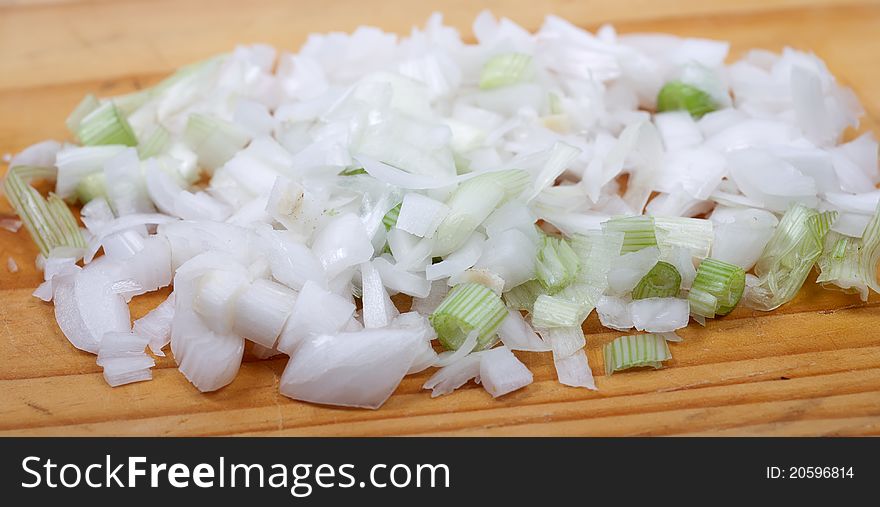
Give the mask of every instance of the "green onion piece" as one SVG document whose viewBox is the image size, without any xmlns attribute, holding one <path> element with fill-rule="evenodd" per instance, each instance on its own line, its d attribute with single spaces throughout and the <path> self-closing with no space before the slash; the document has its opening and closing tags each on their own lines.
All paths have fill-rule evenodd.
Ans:
<svg viewBox="0 0 880 507">
<path fill-rule="evenodd" d="M 107 102 L 85 116 L 78 125 L 76 132 L 77 137 L 82 144 L 87 146 L 112 145 L 136 146 L 138 142 L 134 133 L 126 118 L 112 102 Z"/>
<path fill-rule="evenodd" d="M 78 133 L 80 125 L 84 118 L 100 107 L 100 102 L 93 94 L 87 94 L 68 116 L 65 122 L 69 130 L 73 135 L 78 137 Z"/>
<path fill-rule="evenodd" d="M 138 146 L 138 154 L 141 159 L 146 159 L 160 155 L 166 152 L 170 144 L 170 132 L 160 125 L 156 127 L 145 141 L 141 142 Z"/>
<path fill-rule="evenodd" d="M 837 215 L 837 211 L 820 212 L 796 203 L 786 212 L 763 251 L 755 266 L 758 282 L 750 288 L 746 301 L 749 306 L 764 311 L 772 310 L 793 299 L 802 286 L 813 266 L 822 254 L 825 237 Z"/>
<path fill-rule="evenodd" d="M 250 140 L 250 135 L 235 124 L 212 116 L 196 113 L 189 116 L 184 135 L 184 141 L 197 155 L 200 166 L 212 170 L 221 166 L 230 159 L 240 150 L 246 146 Z"/>
<path fill-rule="evenodd" d="M 535 300 L 541 295 L 545 293 L 542 285 L 536 280 L 530 280 L 511 289 L 504 294 L 504 300 L 507 306 L 516 310 L 525 310 L 530 313 L 532 313 Z"/>
<path fill-rule="evenodd" d="M 458 186 L 446 203 L 450 210 L 435 232 L 435 238 L 434 256 L 444 256 L 453 252 L 463 245 L 480 224 L 500 205 L 504 203 L 509 189 L 505 186 L 508 181 L 509 175 L 504 171 L 482 174 L 465 181 Z"/>
<path fill-rule="evenodd" d="M 868 292 L 868 284 L 862 278 L 860 265 L 862 240 L 844 236 L 833 231 L 828 233 L 825 240 L 825 249 L 817 262 L 820 272 L 816 281 L 825 288 L 836 288 L 848 293 L 860 293 L 863 300 L 867 300 Z"/>
<path fill-rule="evenodd" d="M 529 80 L 533 76 L 532 57 L 528 55 L 520 53 L 507 53 L 494 56 L 486 62 L 483 68 L 480 79 L 479 87 L 484 90 L 506 86 Z"/>
<path fill-rule="evenodd" d="M 447 350 L 457 350 L 471 331 L 478 330 L 478 335 L 476 350 L 481 350 L 491 345 L 497 329 L 507 314 L 507 310 L 500 297 L 490 289 L 480 284 L 474 283 L 464 283 L 455 286 L 436 309 L 429 319 L 437 334 L 440 342 Z"/>
<path fill-rule="evenodd" d="M 636 367 L 644 367 L 648 366 L 658 369 L 663 367 L 662 362 L 672 358 L 665 335 L 655 334 L 626 335 L 618 338 L 604 346 L 605 375 L 609 376 L 614 372 Z"/>
<path fill-rule="evenodd" d="M 672 81 L 665 84 L 661 89 L 657 98 L 657 111 L 660 112 L 680 110 L 684 110 L 691 114 L 694 118 L 700 118 L 704 115 L 710 112 L 715 111 L 718 107 L 713 98 L 707 93 L 691 85 L 678 81 Z"/>
<path fill-rule="evenodd" d="M 76 193 L 78 200 L 81 204 L 85 204 L 97 197 L 107 197 L 106 186 L 106 179 L 104 173 L 100 172 L 90 174 L 81 179 L 76 188 Z"/>
<path fill-rule="evenodd" d="M 638 283 L 633 290 L 632 295 L 632 299 L 659 298 L 677 297 L 680 291 L 681 283 L 681 276 L 678 271 L 673 265 L 663 261 L 659 261 Z"/>
<path fill-rule="evenodd" d="M 550 328 L 579 326 L 585 319 L 588 313 L 592 308 L 585 309 L 584 306 L 566 298 L 542 294 L 535 299 L 532 314 L 532 322 L 535 327 L 542 328 Z"/>
<path fill-rule="evenodd" d="M 657 244 L 662 254 L 676 248 L 687 248 L 696 258 L 704 258 L 708 256 L 714 239 L 713 225 L 710 220 L 684 217 L 655 217 L 654 221 Z"/>
<path fill-rule="evenodd" d="M 352 168 L 350 169 L 346 169 L 339 173 L 339 176 L 352 176 L 359 175 L 368 174 L 366 170 L 363 168 Z"/>
<path fill-rule="evenodd" d="M 873 216 L 866 227 L 861 240 L 861 244 L 859 256 L 860 277 L 870 288 L 876 292 L 880 292 L 880 284 L 877 279 L 877 269 L 880 262 L 880 202 Z"/>
<path fill-rule="evenodd" d="M 397 223 L 402 203 L 399 203 L 395 206 L 385 214 L 382 221 L 384 226 L 387 231 L 394 227 Z"/>
<path fill-rule="evenodd" d="M 654 217 L 648 216 L 631 216 L 627 217 L 616 217 L 602 223 L 603 231 L 610 232 L 620 232 L 624 233 L 624 238 L 620 253 L 623 254 L 640 250 L 647 247 L 657 246 L 657 237 L 655 231 L 655 224 Z"/>
<path fill-rule="evenodd" d="M 565 239 L 546 235 L 542 239 L 542 243 L 537 253 L 535 270 L 539 281 L 548 294 L 555 294 L 573 282 L 577 274 L 580 263 L 578 256 Z"/>
<path fill-rule="evenodd" d="M 717 315 L 725 315 L 731 312 L 738 303 L 744 291 L 745 283 L 745 272 L 741 267 L 719 260 L 708 258 L 702 261 L 698 267 L 696 275 L 688 297 L 692 314 L 713 319 Z"/>
<path fill-rule="evenodd" d="M 51 176 L 55 172 L 49 168 L 18 167 L 8 169 L 4 182 L 5 194 L 43 255 L 48 257 L 54 248 L 61 247 L 85 248 L 86 244 L 75 219 L 64 201 L 53 194 L 47 200 L 34 188 L 28 184 L 27 179 Z"/>
</svg>

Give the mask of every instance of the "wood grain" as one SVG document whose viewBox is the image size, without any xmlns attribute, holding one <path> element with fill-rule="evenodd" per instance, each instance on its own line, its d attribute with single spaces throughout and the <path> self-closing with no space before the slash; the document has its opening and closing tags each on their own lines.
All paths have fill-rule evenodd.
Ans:
<svg viewBox="0 0 880 507">
<path fill-rule="evenodd" d="M 71 347 L 57 328 L 51 306 L 29 296 L 41 277 L 32 264 L 36 251 L 25 231 L 0 234 L 0 435 L 403 435 L 742 435 L 880 435 L 880 299 L 874 294 L 867 304 L 853 296 L 822 290 L 809 281 L 794 302 L 768 314 L 742 309 L 703 328 L 694 325 L 680 332 L 686 341 L 672 345 L 673 358 L 663 370 L 630 372 L 597 377 L 598 393 L 558 385 L 549 355 L 518 354 L 535 374 L 535 384 L 494 401 L 479 386 L 469 385 L 450 396 L 434 399 L 419 388 L 430 373 L 407 377 L 386 405 L 377 411 L 330 408 L 289 400 L 276 392 L 285 359 L 258 361 L 247 355 L 238 378 L 229 386 L 213 394 L 200 394 L 177 372 L 172 358 L 158 358 L 153 381 L 109 389 L 92 357 Z M 244 42 L 262 41 L 293 50 L 310 31 L 349 30 L 360 24 L 372 24 L 404 34 L 412 24 L 421 24 L 432 9 L 418 1 L 382 0 L 368 10 L 351 0 L 329 2 L 266 0 L 244 4 L 230 0 L 157 1 L 45 0 L 34 2 L 0 0 L 0 153 L 13 152 L 44 138 L 66 139 L 63 119 L 85 92 L 112 95 L 150 85 L 177 66 Z M 467 36 L 472 18 L 484 5 L 534 30 L 548 11 L 590 28 L 612 21 L 621 32 L 658 31 L 731 40 L 735 55 L 756 46 L 777 50 L 787 44 L 822 56 L 841 81 L 856 89 L 867 111 L 863 131 L 880 125 L 880 66 L 876 66 L 880 3 L 833 0 L 731 1 L 672 0 L 570 1 L 535 2 L 442 0 L 430 3 Z M 620 334 L 602 328 L 593 314 L 585 324 L 588 357 L 595 373 L 603 371 L 601 346 Z M 135 319 L 160 302 L 164 293 L 136 298 L 131 307 Z M 13 274 L 3 269 L 7 257 L 14 258 L 22 270 Z M 0 213 L 9 213 L 8 203 L 0 199 Z"/>
</svg>

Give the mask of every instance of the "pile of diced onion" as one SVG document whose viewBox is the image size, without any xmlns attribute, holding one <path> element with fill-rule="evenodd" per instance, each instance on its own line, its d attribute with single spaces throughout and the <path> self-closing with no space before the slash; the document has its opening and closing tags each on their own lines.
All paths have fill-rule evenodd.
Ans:
<svg viewBox="0 0 880 507">
<path fill-rule="evenodd" d="M 215 391 L 234 381 L 248 340 L 257 357 L 290 356 L 279 389 L 290 398 L 325 404 L 378 408 L 408 374 L 438 367 L 424 386 L 438 397 L 475 379 L 495 398 L 532 383 L 532 374 L 512 351 L 551 353 L 561 384 L 595 390 L 581 325 L 594 309 L 603 325 L 624 334 L 604 347 L 605 374 L 633 367 L 663 367 L 678 329 L 727 314 L 739 305 L 767 311 L 791 301 L 815 266 L 821 285 L 867 296 L 879 287 L 875 273 L 880 253 L 878 146 L 871 134 L 854 135 L 862 111 L 852 92 L 838 84 L 819 57 L 795 50 L 749 52 L 738 62 L 726 65 L 729 43 L 664 35 L 619 35 L 608 25 L 593 34 L 551 15 L 536 33 L 483 12 L 472 26 L 477 43 L 468 44 L 436 14 L 405 38 L 365 26 L 350 34 L 311 35 L 297 54 L 255 44 L 188 66 L 151 88 L 115 98 L 86 97 L 66 121 L 77 144 L 45 140 L 12 158 L 5 182 L 6 194 L 41 251 L 37 261 L 46 279 L 33 295 L 53 303 L 59 327 L 74 347 L 94 354 L 110 386 L 151 379 L 152 359 L 170 349 L 181 373 L 200 391 Z M 132 324 L 128 304 L 133 297 L 171 285 L 174 289 L 163 303 Z M 31 182 L 54 180 L 54 193 L 44 197 Z M 67 204 L 81 203 L 81 225 Z"/>
</svg>

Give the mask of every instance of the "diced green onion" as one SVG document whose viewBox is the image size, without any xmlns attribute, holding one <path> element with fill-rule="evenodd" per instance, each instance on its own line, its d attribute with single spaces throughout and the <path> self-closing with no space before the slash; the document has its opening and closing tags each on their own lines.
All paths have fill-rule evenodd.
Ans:
<svg viewBox="0 0 880 507">
<path fill-rule="evenodd" d="M 826 288 L 836 287 L 845 292 L 850 293 L 859 292 L 864 300 L 868 298 L 868 284 L 861 278 L 860 258 L 862 242 L 858 239 L 844 236 L 832 231 L 826 236 L 825 249 L 817 262 L 820 272 L 816 281 Z"/>
<path fill-rule="evenodd" d="M 530 280 L 511 289 L 504 294 L 504 300 L 507 306 L 516 310 L 525 310 L 530 313 L 532 313 L 535 300 L 541 295 L 545 293 L 543 286 L 536 280 Z"/>
<path fill-rule="evenodd" d="M 529 80 L 533 76 L 532 57 L 528 55 L 520 53 L 508 53 L 495 56 L 488 60 L 484 66 L 481 74 L 479 86 L 483 90 L 506 86 Z"/>
<path fill-rule="evenodd" d="M 746 302 L 751 307 L 766 311 L 772 310 L 793 299 L 802 286 L 813 266 L 823 251 L 824 239 L 837 215 L 837 211 L 820 212 L 796 203 L 786 212 L 763 251 L 755 266 L 755 273 L 758 277 L 758 283 L 750 288 Z"/>
<path fill-rule="evenodd" d="M 250 141 L 250 135 L 237 125 L 213 116 L 195 113 L 189 116 L 184 135 L 184 141 L 197 155 L 200 166 L 212 170 L 221 166 L 230 159 Z"/>
<path fill-rule="evenodd" d="M 714 237 L 713 226 L 711 220 L 683 217 L 655 217 L 654 222 L 657 245 L 663 253 L 679 247 L 688 249 L 694 257 L 703 258 L 708 257 Z"/>
<path fill-rule="evenodd" d="M 691 313 L 702 317 L 713 318 L 717 315 L 725 315 L 731 312 L 738 303 L 743 293 L 745 285 L 745 272 L 741 267 L 719 260 L 708 258 L 702 261 L 698 267 L 696 275 L 688 297 L 690 304 Z"/>
<path fill-rule="evenodd" d="M 578 256 L 565 239 L 546 235 L 542 239 L 542 244 L 537 253 L 535 270 L 539 282 L 549 294 L 555 294 L 573 282 L 577 274 L 580 263 Z"/>
<path fill-rule="evenodd" d="M 656 369 L 662 368 L 662 362 L 672 358 L 665 335 L 655 334 L 625 335 L 618 338 L 604 346 L 605 375 L 609 376 L 614 372 L 636 367 L 652 367 Z"/>
<path fill-rule="evenodd" d="M 654 217 L 648 216 L 631 216 L 627 217 L 616 217 L 602 223 L 603 231 L 610 232 L 620 232 L 624 233 L 624 238 L 620 253 L 623 254 L 640 250 L 647 247 L 657 246 L 657 237 L 655 231 L 655 224 Z"/>
<path fill-rule="evenodd" d="M 339 173 L 339 176 L 352 176 L 359 175 L 368 174 L 364 168 L 349 168 L 351 169 L 346 169 Z"/>
<path fill-rule="evenodd" d="M 861 274 L 861 278 L 870 288 L 876 292 L 880 292 L 880 284 L 877 279 L 877 268 L 880 261 L 880 202 L 873 216 L 866 227 L 862 237 L 859 258 L 859 263 Z"/>
<path fill-rule="evenodd" d="M 672 81 L 665 84 L 661 89 L 657 98 L 657 111 L 661 112 L 679 110 L 683 110 L 689 113 L 695 118 L 700 118 L 704 115 L 710 112 L 715 111 L 718 107 L 713 98 L 707 93 L 691 85 L 678 81 Z"/>
<path fill-rule="evenodd" d="M 502 171 L 495 173 L 487 173 L 470 179 L 460 184 L 446 203 L 450 210 L 435 232 L 435 249 L 432 253 L 436 256 L 445 256 L 461 247 L 468 239 L 476 228 L 500 205 L 505 201 L 508 189 L 504 186 L 509 176 Z"/>
<path fill-rule="evenodd" d="M 382 221 L 384 226 L 387 231 L 394 227 L 397 223 L 402 203 L 399 203 L 395 206 L 385 214 Z"/>
<path fill-rule="evenodd" d="M 633 290 L 632 295 L 632 299 L 659 298 L 677 297 L 680 291 L 681 283 L 681 276 L 678 271 L 673 265 L 663 261 L 659 261 L 638 283 Z"/>
<path fill-rule="evenodd" d="M 65 122 L 69 130 L 73 135 L 78 137 L 78 133 L 80 125 L 84 118 L 100 107 L 100 101 L 92 94 L 87 94 L 68 116 Z"/>
<path fill-rule="evenodd" d="M 535 299 L 532 314 L 532 322 L 535 327 L 542 328 L 568 327 L 579 326 L 587 316 L 587 312 L 582 305 L 568 299 L 561 297 L 542 294 Z"/>
<path fill-rule="evenodd" d="M 449 350 L 457 350 L 471 331 L 477 330 L 479 334 L 475 350 L 480 350 L 490 345 L 497 329 L 507 314 L 507 309 L 499 297 L 490 289 L 480 284 L 474 283 L 464 283 L 455 286 L 441 303 L 430 317 L 430 321 L 435 330 L 442 345 Z"/>
<path fill-rule="evenodd" d="M 84 146 L 115 145 L 136 146 L 138 142 L 134 133 L 126 118 L 112 102 L 107 102 L 92 111 L 81 120 L 76 130 L 77 137 Z"/>
<path fill-rule="evenodd" d="M 107 197 L 106 186 L 106 179 L 103 172 L 89 174 L 81 179 L 76 188 L 76 193 L 78 200 L 81 204 L 85 204 L 97 197 Z"/>
<path fill-rule="evenodd" d="M 65 203 L 58 197 L 51 194 L 48 201 L 26 181 L 31 178 L 53 177 L 55 171 L 51 168 L 39 168 L 18 166 L 8 170 L 4 182 L 5 194 L 44 256 L 48 256 L 54 248 L 64 246 L 76 248 L 85 248 L 86 244 L 74 217 Z"/>
<path fill-rule="evenodd" d="M 138 145 L 138 154 L 141 159 L 146 159 L 163 154 L 168 148 L 170 144 L 170 132 L 160 125 L 156 127 L 146 139 Z"/>
</svg>

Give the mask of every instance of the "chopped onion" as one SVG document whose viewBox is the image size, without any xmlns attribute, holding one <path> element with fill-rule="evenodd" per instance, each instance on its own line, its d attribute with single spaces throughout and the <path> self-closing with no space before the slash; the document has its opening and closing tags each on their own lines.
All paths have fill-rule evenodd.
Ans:
<svg viewBox="0 0 880 507">
<path fill-rule="evenodd" d="M 376 409 L 387 400 L 409 369 L 420 350 L 422 338 L 419 333 L 406 329 L 366 329 L 359 332 L 340 333 L 335 335 L 319 335 L 306 339 L 292 357 L 284 371 L 280 383 L 281 394 L 299 400 L 325 404 Z"/>
<path fill-rule="evenodd" d="M 480 359 L 480 378 L 483 386 L 489 394 L 496 398 L 522 388 L 533 382 L 533 375 L 516 357 L 506 346 L 500 346 L 493 349 L 483 352 Z"/>
</svg>

